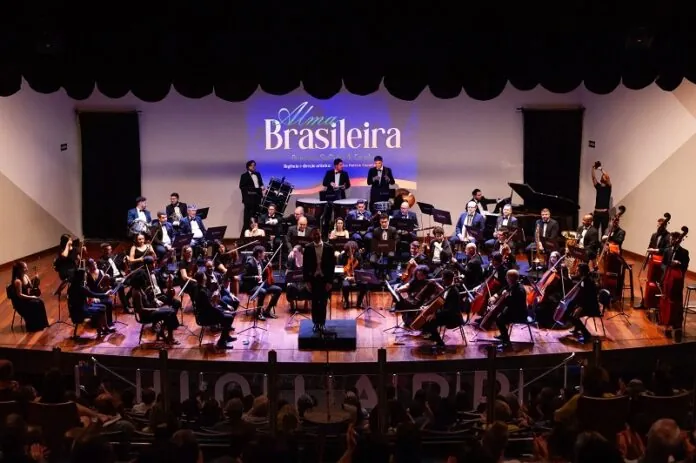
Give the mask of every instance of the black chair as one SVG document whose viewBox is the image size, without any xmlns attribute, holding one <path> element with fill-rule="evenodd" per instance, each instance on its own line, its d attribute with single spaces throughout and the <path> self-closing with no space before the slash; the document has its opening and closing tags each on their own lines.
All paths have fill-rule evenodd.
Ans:
<svg viewBox="0 0 696 463">
<path fill-rule="evenodd" d="M 464 329 L 466 325 L 466 321 L 462 317 L 459 322 L 451 325 L 447 325 L 440 327 L 440 335 L 443 340 L 446 338 L 446 333 L 449 331 L 458 330 L 460 334 L 465 346 L 468 346 L 468 343 Z"/>
<path fill-rule="evenodd" d="M 649 426 L 659 419 L 673 419 L 683 430 L 689 426 L 689 416 L 692 409 L 693 392 L 686 391 L 673 396 L 654 396 L 643 393 L 638 397 L 636 405 L 636 412 L 641 418 L 640 422 L 645 423 Z"/>
<path fill-rule="evenodd" d="M 617 434 L 625 429 L 627 420 L 629 416 L 630 400 L 629 396 L 620 396 L 605 398 L 599 398 L 584 396 L 580 396 L 578 400 L 577 411 L 578 420 L 581 431 L 593 431 L 598 433 L 604 437 L 610 442 L 615 442 Z"/>
<path fill-rule="evenodd" d="M 23 318 L 18 313 L 15 304 L 14 293 L 14 289 L 12 284 L 6 286 L 6 292 L 8 300 L 10 300 L 12 307 L 13 311 L 13 315 L 11 323 L 11 330 L 13 330 L 16 317 L 19 316 L 22 326 L 26 329 Z"/>
<path fill-rule="evenodd" d="M 199 347 L 202 346 L 202 342 L 204 335 L 206 329 L 212 329 L 215 327 L 219 326 L 219 322 L 216 320 L 210 320 L 201 314 L 197 307 L 194 307 L 194 316 L 196 324 L 200 327 L 200 332 L 198 336 L 199 343 Z"/>
</svg>

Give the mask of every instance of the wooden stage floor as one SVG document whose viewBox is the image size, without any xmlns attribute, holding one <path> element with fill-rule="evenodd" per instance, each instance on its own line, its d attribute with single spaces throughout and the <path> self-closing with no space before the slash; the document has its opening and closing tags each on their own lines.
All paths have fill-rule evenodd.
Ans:
<svg viewBox="0 0 696 463">
<path fill-rule="evenodd" d="M 258 323 L 268 331 L 258 331 L 257 337 L 249 337 L 242 333 L 233 344 L 234 350 L 218 351 L 213 346 L 217 333 L 205 335 L 202 348 L 197 347 L 199 329 L 190 311 L 186 312 L 184 318 L 186 329 L 182 327 L 177 330 L 176 337 L 181 344 L 168 349 L 170 359 L 245 362 L 266 362 L 269 349 L 277 352 L 279 362 L 327 362 L 326 352 L 298 351 L 298 323 L 288 324 L 289 315 L 284 295 L 276 312 L 279 318 Z M 434 356 L 425 347 L 433 344 L 416 336 L 396 336 L 383 330 L 394 325 L 395 319 L 388 311 L 376 309 L 384 318 L 374 313 L 359 318 L 357 322 L 357 350 L 349 352 L 330 352 L 328 361 L 332 363 L 377 362 L 377 349 L 386 348 L 389 362 L 410 362 L 441 360 L 481 359 L 486 357 L 484 340 L 492 340 L 495 332 L 479 333 L 479 342 L 471 342 L 476 334 L 473 328 L 465 327 L 469 345 L 465 346 L 458 331 L 448 332 L 445 342 L 449 346 L 445 353 Z M 9 348 L 51 351 L 54 347 L 60 347 L 63 351 L 84 354 L 157 358 L 156 345 L 147 343 L 155 337 L 146 331 L 142 347 L 138 347 L 139 326 L 131 315 L 118 314 L 118 320 L 126 325 L 117 324 L 117 332 L 97 342 L 93 330 L 80 328 L 79 335 L 89 339 L 76 341 L 71 339 L 72 327 L 57 323 L 40 333 L 26 333 L 16 321 L 14 330 L 10 328 L 13 311 L 4 291 L 0 295 L 0 348 Z M 622 317 L 608 318 L 616 312 L 608 312 L 605 317 L 606 337 L 602 336 L 603 350 L 612 350 L 672 345 L 674 341 L 665 337 L 663 331 L 647 319 L 647 311 L 631 309 L 626 303 L 630 324 Z M 503 357 L 554 354 L 567 354 L 591 350 L 591 346 L 578 344 L 565 330 L 532 329 L 534 344 L 530 343 L 527 330 L 516 327 L 512 334 L 513 349 L 499 355 Z M 53 254 L 31 259 L 27 262 L 29 266 L 38 265 L 49 321 L 54 322 L 58 316 L 58 299 L 51 295 L 59 283 L 51 265 Z M 340 306 L 340 296 L 334 292 L 330 317 L 334 319 L 353 319 L 361 313 L 358 309 L 343 310 Z M 237 332 L 249 327 L 253 321 L 247 316 L 238 316 L 234 323 Z M 383 293 L 372 292 L 372 306 L 379 307 L 389 300 Z M 6 286 L 11 275 L 8 267 L 0 270 L 0 281 Z M 684 341 L 694 341 L 688 333 L 696 333 L 695 322 L 689 321 Z M 63 320 L 68 320 L 64 298 L 61 307 Z M 636 285 L 636 299 L 641 298 Z M 594 332 L 591 321 L 587 326 Z"/>
</svg>

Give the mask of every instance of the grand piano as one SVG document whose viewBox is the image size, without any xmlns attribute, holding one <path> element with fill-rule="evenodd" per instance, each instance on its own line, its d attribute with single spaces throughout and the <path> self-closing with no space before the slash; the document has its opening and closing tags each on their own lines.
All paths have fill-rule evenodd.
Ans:
<svg viewBox="0 0 696 463">
<path fill-rule="evenodd" d="M 486 235 L 491 234 L 502 206 L 505 202 L 511 203 L 513 207 L 513 214 L 518 220 L 525 235 L 516 238 L 515 241 L 530 241 L 534 237 L 536 219 L 539 219 L 541 210 L 547 208 L 551 210 L 552 217 L 559 222 L 560 230 L 576 230 L 578 222 L 578 213 L 580 206 L 575 202 L 563 197 L 537 192 L 527 184 L 509 182 L 512 192 L 517 194 L 522 200 L 524 204 L 514 204 L 514 193 L 505 201 L 498 204 L 494 212 L 486 214 Z"/>
</svg>

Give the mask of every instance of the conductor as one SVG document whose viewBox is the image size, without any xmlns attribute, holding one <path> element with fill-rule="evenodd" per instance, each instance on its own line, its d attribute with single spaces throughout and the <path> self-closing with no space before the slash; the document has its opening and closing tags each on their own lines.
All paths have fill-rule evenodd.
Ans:
<svg viewBox="0 0 696 463">
<path fill-rule="evenodd" d="M 333 247 L 327 243 L 322 242 L 320 230 L 316 228 L 311 231 L 312 242 L 305 246 L 303 272 L 304 280 L 311 295 L 313 331 L 323 333 L 325 329 L 327 302 L 331 291 L 335 266 L 335 257 Z"/>
</svg>

